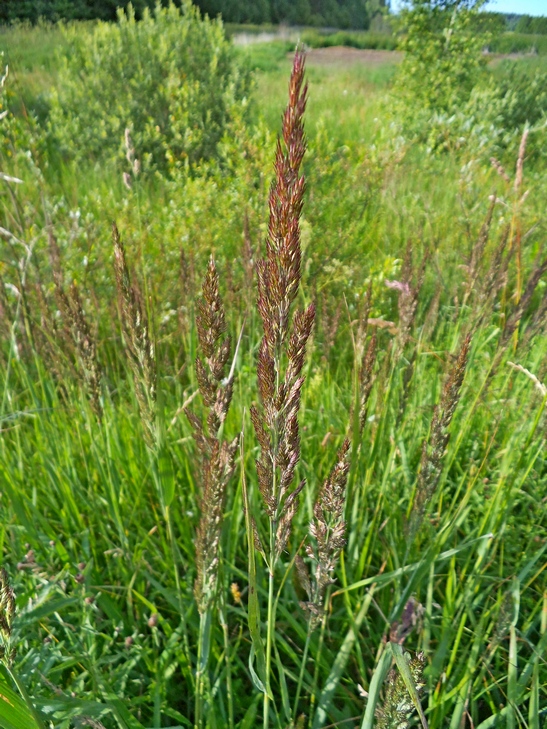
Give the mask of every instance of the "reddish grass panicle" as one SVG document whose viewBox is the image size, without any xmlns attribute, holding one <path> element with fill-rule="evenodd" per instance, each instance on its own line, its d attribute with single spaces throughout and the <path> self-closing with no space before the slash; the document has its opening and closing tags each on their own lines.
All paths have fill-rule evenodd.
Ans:
<svg viewBox="0 0 547 729">
<path fill-rule="evenodd" d="M 49 249 L 55 287 L 56 298 L 65 324 L 66 332 L 72 343 L 79 361 L 85 385 L 92 408 L 99 420 L 102 415 L 101 388 L 101 368 L 99 363 L 96 343 L 87 321 L 76 282 L 72 282 L 67 295 L 64 288 L 63 275 L 60 250 L 53 234 L 49 232 Z"/>
<path fill-rule="evenodd" d="M 267 565 L 269 577 L 267 629 L 265 659 L 264 728 L 269 724 L 269 686 L 275 626 L 274 582 L 277 564 L 289 540 L 292 522 L 298 508 L 298 498 L 305 482 L 293 485 L 296 467 L 300 457 L 299 415 L 306 348 L 314 323 L 315 309 L 313 305 L 294 313 L 291 322 L 291 309 L 298 292 L 301 276 L 301 256 L 300 219 L 302 211 L 305 183 L 300 167 L 306 150 L 303 116 L 306 107 L 307 89 L 304 79 L 304 53 L 297 48 L 289 85 L 289 101 L 283 117 L 282 138 L 277 141 L 275 160 L 275 177 L 269 193 L 269 223 L 265 258 L 257 263 L 258 293 L 257 303 L 263 326 L 263 335 L 258 356 L 257 373 L 261 406 L 251 408 L 251 417 L 261 451 L 257 464 L 258 482 L 268 520 L 268 543 L 265 549 L 260 543 L 256 529 L 256 540 Z"/>
<path fill-rule="evenodd" d="M 219 291 L 219 279 L 213 258 L 209 262 L 202 289 L 202 297 L 198 305 L 197 328 L 199 351 L 195 366 L 199 390 L 207 410 L 206 424 L 192 411 L 186 408 L 185 412 L 192 426 L 196 443 L 200 454 L 201 486 L 199 505 L 201 515 L 196 538 L 196 561 L 197 575 L 194 586 L 194 594 L 200 616 L 195 698 L 195 726 L 202 727 L 204 719 L 212 612 L 217 595 L 220 561 L 222 525 L 227 494 L 227 487 L 235 467 L 235 455 L 239 441 L 238 436 L 229 443 L 222 438 L 222 432 L 233 394 L 234 365 L 225 379 L 225 370 L 231 354 L 231 340 L 226 334 L 225 312 Z"/>
<path fill-rule="evenodd" d="M 411 533 L 415 533 L 421 522 L 428 504 L 436 490 L 440 480 L 445 453 L 450 437 L 449 428 L 459 401 L 468 360 L 472 335 L 468 334 L 465 338 L 455 361 L 448 374 L 439 403 L 435 408 L 431 425 L 429 438 L 424 441 L 420 469 L 410 523 Z"/>
<path fill-rule="evenodd" d="M 346 523 L 344 519 L 347 480 L 350 467 L 350 440 L 346 439 L 339 451 L 337 462 L 322 487 L 314 507 L 314 518 L 310 525 L 310 531 L 316 546 L 315 551 L 312 545 L 307 545 L 306 550 L 308 555 L 316 564 L 312 582 L 304 577 L 303 586 L 308 594 L 309 602 L 301 605 L 311 613 L 312 628 L 318 624 L 322 617 L 325 594 L 327 589 L 334 581 L 333 576 L 341 551 L 345 545 Z M 299 561 L 298 568 L 299 578 L 303 577 L 303 564 Z"/>
<path fill-rule="evenodd" d="M 238 437 L 229 442 L 222 439 L 221 430 L 227 415 L 232 398 L 234 377 L 232 370 L 224 380 L 225 369 L 230 357 L 231 347 L 230 337 L 226 335 L 225 313 L 219 291 L 219 281 L 215 264 L 212 258 L 208 266 L 202 289 L 202 298 L 198 305 L 197 328 L 200 355 L 195 359 L 196 374 L 200 393 L 207 408 L 207 424 L 205 429 L 199 418 L 188 407 L 185 411 L 194 431 L 194 436 L 201 458 L 201 493 L 199 498 L 201 515 L 196 542 L 196 558 L 197 576 L 195 584 L 195 596 L 199 611 L 203 613 L 211 606 L 216 592 L 221 530 L 228 482 L 234 470 L 235 453 L 238 445 Z"/>
<path fill-rule="evenodd" d="M 120 305 L 122 326 L 130 365 L 133 375 L 136 396 L 147 445 L 152 448 L 157 444 L 156 413 L 157 381 L 156 356 L 154 344 L 151 339 L 148 318 L 137 291 L 131 282 L 124 246 L 120 238 L 117 226 L 113 224 L 114 267 Z"/>
</svg>

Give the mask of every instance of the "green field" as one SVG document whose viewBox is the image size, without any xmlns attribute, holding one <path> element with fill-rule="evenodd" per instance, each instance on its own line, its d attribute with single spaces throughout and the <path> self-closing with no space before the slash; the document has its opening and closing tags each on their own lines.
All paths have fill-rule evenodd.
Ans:
<svg viewBox="0 0 547 729">
<path fill-rule="evenodd" d="M 0 198 L 0 485 L 2 561 L 15 590 L 17 612 L 9 631 L 1 621 L 0 692 L 20 715 L 0 707 L 0 726 L 19 729 L 51 726 L 160 727 L 391 727 L 420 725 L 414 697 L 430 729 L 541 729 L 547 720 L 547 465 L 545 452 L 547 387 L 546 114 L 531 123 L 526 150 L 519 147 L 528 112 L 541 97 L 532 76 L 547 71 L 543 57 L 483 67 L 483 83 L 522 89 L 517 106 L 500 106 L 481 127 L 485 94 L 467 120 L 431 111 L 432 131 L 422 137 L 405 130 L 392 89 L 401 55 L 329 56 L 333 49 L 311 51 L 307 60 L 305 195 L 300 223 L 302 264 L 290 314 L 315 304 L 315 322 L 301 367 L 306 380 L 282 379 L 297 357 L 285 341 L 276 351 L 271 400 L 259 375 L 263 326 L 257 303 L 257 262 L 265 256 L 273 166 L 293 59 L 283 41 L 234 49 L 211 32 L 211 73 L 225 72 L 229 89 L 222 97 L 203 80 L 183 94 L 167 75 L 156 81 L 140 32 L 112 63 L 103 45 L 80 78 L 68 76 L 83 38 L 95 25 L 1 28 L 0 46 L 10 70 L 1 95 Z M 304 481 L 297 510 L 268 514 L 255 464 L 268 452 L 251 423 L 251 406 L 276 413 L 267 438 L 273 453 L 286 436 L 298 461 L 287 494 Z M 219 301 L 201 286 L 213 256 L 232 350 L 218 372 L 220 332 L 207 351 L 203 331 L 216 332 Z M 166 111 L 164 124 L 137 94 L 143 83 L 158 104 L 175 99 L 194 136 Z M 232 473 L 221 495 L 217 450 L 239 437 Z M 213 408 L 222 408 L 233 362 L 233 397 L 226 420 L 213 428 Z M 273 562 L 267 548 L 282 542 L 274 527 L 290 512 L 291 534 Z M 128 101 L 105 87 L 114 67 L 127 82 Z M 272 477 L 278 493 L 290 456 L 278 449 Z M 209 93 L 215 104 L 199 129 L 194 109 Z M 125 247 L 127 271 L 111 238 L 114 221 Z M 344 519 L 345 546 L 337 551 L 332 536 Z M 282 430 L 295 406 L 300 432 Z M 327 480 L 338 462 L 342 497 Z M 226 111 L 213 142 L 208 137 L 220 107 Z M 165 30 L 156 47 L 172 62 Z M 81 111 L 80 127 L 67 115 L 71 104 Z M 318 564 L 328 576 L 318 599 Z M 419 101 L 407 114 L 420 120 L 425 109 Z M 133 78 L 127 59 L 143 67 Z M 0 590 L 0 610 L 6 610 L 6 591 Z M 99 101 L 84 96 L 89 84 Z"/>
</svg>

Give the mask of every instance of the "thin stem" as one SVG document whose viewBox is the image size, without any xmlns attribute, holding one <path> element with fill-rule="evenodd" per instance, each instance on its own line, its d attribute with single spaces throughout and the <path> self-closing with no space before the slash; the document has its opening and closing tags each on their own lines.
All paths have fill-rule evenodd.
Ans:
<svg viewBox="0 0 547 729">
<path fill-rule="evenodd" d="M 186 621 L 184 614 L 184 607 L 178 566 L 179 562 L 179 556 L 173 530 L 171 513 L 168 505 L 164 509 L 164 516 L 167 527 L 168 537 L 170 546 L 173 565 L 173 570 L 179 606 L 179 610 L 182 626 L 183 644 L 188 664 L 191 665 L 188 635 Z"/>
<path fill-rule="evenodd" d="M 323 649 L 327 618 L 327 612 L 325 609 L 322 620 L 317 655 L 315 661 L 315 667 L 313 680 L 310 699 L 310 719 L 313 719 L 315 701 L 316 697 L 322 651 Z M 329 592 L 327 599 L 328 601 L 330 593 Z"/>
<path fill-rule="evenodd" d="M 275 575 L 275 563 L 274 559 L 275 547 L 275 522 L 270 522 L 270 554 L 269 575 L 268 605 L 267 618 L 266 653 L 266 692 L 264 695 L 264 702 L 263 725 L 264 729 L 268 729 L 269 723 L 269 705 L 270 701 L 269 696 L 271 668 L 271 658 L 275 627 L 275 602 L 274 597 Z"/>
<path fill-rule="evenodd" d="M 211 626 L 211 611 L 207 610 L 200 614 L 200 618 L 198 644 L 198 652 L 196 674 L 195 699 L 195 716 L 194 723 L 195 729 L 201 729 L 203 725 L 204 715 L 204 701 L 205 675 L 208 663 Z"/>
<path fill-rule="evenodd" d="M 272 433 L 272 451 L 274 455 L 274 466 L 272 474 L 272 492 L 273 500 L 276 505 L 276 513 L 269 519 L 269 561 L 268 566 L 269 576 L 266 645 L 266 692 L 264 696 L 263 729 L 268 729 L 269 719 L 271 659 L 275 628 L 276 602 L 274 598 L 276 558 L 276 542 L 278 510 L 277 500 L 278 496 L 277 490 L 276 467 L 279 439 L 278 423 L 277 421 Z M 280 370 L 282 353 L 281 344 L 277 344 L 274 356 L 274 364 L 276 376 L 275 393 L 279 394 L 281 377 Z"/>
<path fill-rule="evenodd" d="M 219 608 L 219 618 L 223 632 L 224 642 L 224 646 L 226 661 L 226 686 L 228 706 L 228 715 L 229 729 L 234 729 L 235 725 L 234 720 L 234 711 L 233 690 L 231 664 L 231 660 L 229 636 L 228 625 L 226 617 L 224 599 L 222 599 Z"/>
<path fill-rule="evenodd" d="M 301 693 L 304 675 L 308 657 L 311 637 L 312 629 L 312 620 L 310 615 L 308 620 L 308 624 L 306 640 L 302 657 L 301 665 L 293 708 L 293 723 L 296 723 L 299 702 Z"/>
</svg>

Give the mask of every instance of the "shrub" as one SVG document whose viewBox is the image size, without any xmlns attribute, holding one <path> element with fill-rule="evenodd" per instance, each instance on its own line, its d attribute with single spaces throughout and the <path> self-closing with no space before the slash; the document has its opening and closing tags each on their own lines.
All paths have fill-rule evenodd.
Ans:
<svg viewBox="0 0 547 729">
<path fill-rule="evenodd" d="M 467 100 L 485 63 L 482 51 L 486 37 L 476 34 L 474 26 L 481 0 L 413 0 L 411 6 L 400 14 L 404 33 L 399 47 L 406 53 L 396 81 L 396 93 L 407 105 L 412 115 L 418 107 L 434 112 L 450 112 Z"/>
<path fill-rule="evenodd" d="M 528 127 L 532 132 L 527 149 L 527 158 L 535 158 L 544 153 L 542 128 L 547 118 L 547 72 L 538 69 L 532 74 L 514 62 L 508 64 L 497 77 L 492 76 L 485 82 L 476 85 L 466 102 L 456 111 L 433 113 L 424 123 L 422 137 L 430 150 L 444 151 L 465 149 L 474 156 L 482 157 L 486 162 L 492 156 L 511 159 L 516 154 L 524 128 Z"/>
<path fill-rule="evenodd" d="M 232 47 L 225 38 L 221 22 L 201 18 L 198 10 L 186 0 L 180 10 L 171 3 L 166 9 L 157 4 L 153 14 L 145 10 L 142 21 L 137 22 L 133 8 L 119 12 L 117 25 L 99 23 L 90 34 L 83 34 L 75 27 L 66 27 L 68 49 L 61 59 L 58 87 L 53 96 L 49 129 L 63 152 L 75 159 L 89 158 L 98 161 L 123 157 L 124 129 L 130 127 L 137 156 L 145 168 L 165 170 L 190 165 L 215 156 L 218 143 L 235 116 L 247 113 L 250 75 L 238 68 Z"/>
<path fill-rule="evenodd" d="M 406 32 L 401 46 L 406 54 L 395 82 L 393 100 L 404 135 L 425 143 L 430 151 L 467 150 L 473 155 L 488 159 L 493 154 L 502 156 L 508 149 L 511 157 L 515 154 L 525 125 L 540 127 L 547 110 L 546 73 L 538 69 L 534 75 L 524 66 L 511 63 L 491 72 L 485 69 L 486 62 L 483 50 L 489 38 L 488 33 L 475 33 L 480 26 L 481 16 L 478 12 L 481 3 L 474 0 L 415 0 L 410 8 L 402 14 Z M 530 154 L 537 154 L 536 142 L 533 134 L 528 148 Z"/>
<path fill-rule="evenodd" d="M 547 37 L 538 34 L 536 35 L 511 32 L 508 32 L 495 36 L 490 43 L 489 48 L 491 52 L 496 53 L 509 54 L 507 53 L 517 54 L 521 53 L 530 54 L 547 55 Z"/>
<path fill-rule="evenodd" d="M 342 46 L 351 47 L 359 49 L 377 49 L 394 50 L 397 46 L 397 40 L 394 36 L 387 33 L 361 32 L 339 31 L 335 33 L 321 33 L 314 30 L 304 32 L 301 39 L 309 48 L 316 48 Z"/>
</svg>

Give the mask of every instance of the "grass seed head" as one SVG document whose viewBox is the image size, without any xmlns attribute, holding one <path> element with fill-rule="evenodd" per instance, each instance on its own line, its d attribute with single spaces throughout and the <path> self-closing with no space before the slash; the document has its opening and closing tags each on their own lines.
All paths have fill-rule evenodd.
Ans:
<svg viewBox="0 0 547 729">
<path fill-rule="evenodd" d="M 102 418 L 101 386 L 102 372 L 98 357 L 97 346 L 85 315 L 82 301 L 75 280 L 70 286 L 67 294 L 64 287 L 64 278 L 60 250 L 53 233 L 49 230 L 49 246 L 50 260 L 53 272 L 56 298 L 65 324 L 67 339 L 70 338 L 79 363 L 84 382 L 92 408 L 98 418 Z M 40 295 L 42 315 L 47 328 L 49 318 L 45 313 L 47 308 L 43 294 L 40 288 Z"/>
<path fill-rule="evenodd" d="M 143 425 L 145 437 L 148 446 L 153 448 L 157 442 L 156 423 L 157 372 L 155 348 L 150 336 L 148 317 L 135 288 L 131 282 L 124 245 L 120 238 L 117 226 L 113 224 L 114 267 L 120 305 L 122 325 L 130 365 L 132 372 L 141 421 Z"/>
<path fill-rule="evenodd" d="M 235 456 L 239 441 L 238 437 L 229 443 L 219 438 L 219 433 L 228 413 L 233 391 L 233 373 L 224 380 L 224 371 L 231 354 L 230 337 L 224 337 L 226 327 L 224 306 L 219 291 L 219 279 L 214 260 L 210 258 L 202 288 L 202 297 L 198 305 L 197 327 L 199 354 L 196 360 L 196 376 L 200 393 L 207 410 L 206 426 L 189 408 L 185 411 L 194 431 L 194 438 L 200 454 L 201 468 L 201 489 L 199 504 L 201 515 L 196 538 L 196 559 L 197 575 L 194 588 L 194 594 L 200 613 L 205 613 L 215 601 L 220 557 L 220 539 L 228 484 L 235 467 Z"/>
<path fill-rule="evenodd" d="M 315 543 L 315 551 L 311 544 L 307 546 L 308 556 L 315 562 L 314 583 L 312 588 L 308 577 L 306 582 L 304 575 L 305 566 L 302 561 L 297 564 L 298 575 L 310 598 L 309 603 L 303 605 L 310 613 L 313 625 L 321 621 L 324 598 L 327 587 L 334 582 L 332 575 L 337 565 L 340 553 L 345 545 L 346 524 L 344 518 L 347 482 L 350 465 L 350 441 L 346 438 L 338 454 L 337 462 L 322 487 L 314 507 L 314 518 L 310 525 L 310 531 Z"/>
<path fill-rule="evenodd" d="M 0 648 L 0 660 L 10 664 L 14 657 L 14 651 L 10 648 L 10 644 L 12 633 L 13 620 L 15 615 L 15 595 L 11 586 L 6 570 L 2 567 L 0 570 L 0 634 L 2 641 Z"/>
<path fill-rule="evenodd" d="M 305 483 L 292 487 L 296 467 L 300 457 L 299 416 L 303 379 L 302 373 L 307 345 L 315 319 L 315 309 L 312 304 L 304 310 L 295 312 L 291 323 L 291 309 L 299 288 L 301 273 L 301 259 L 300 224 L 305 184 L 300 168 L 306 149 L 303 119 L 307 96 L 307 86 L 304 81 L 304 54 L 297 49 L 289 86 L 289 101 L 283 117 L 282 139 L 278 139 L 275 158 L 275 178 L 269 193 L 269 221 L 266 257 L 257 264 L 258 295 L 257 306 L 263 323 L 263 337 L 259 350 L 257 371 L 261 408 L 252 407 L 251 418 L 262 450 L 257 465 L 259 487 L 268 516 L 275 531 L 275 550 L 272 556 L 275 561 L 285 548 L 289 538 L 292 521 L 298 508 L 298 497 Z M 283 372 L 283 359 L 287 360 Z"/>
<path fill-rule="evenodd" d="M 471 342 L 471 337 L 469 333 L 465 338 L 455 361 L 448 374 L 439 403 L 435 408 L 430 430 L 429 438 L 423 444 L 420 470 L 411 519 L 411 532 L 415 532 L 421 521 L 426 508 L 434 493 L 440 480 L 445 453 L 450 437 L 449 428 L 459 401 L 467 364 Z"/>
<path fill-rule="evenodd" d="M 402 677 L 397 668 L 393 667 L 390 671 L 387 678 L 383 703 L 376 711 L 376 729 L 409 729 L 415 709 L 413 702 Z M 425 660 L 422 652 L 410 658 L 409 654 L 405 654 L 418 695 L 422 692 L 425 685 L 423 677 L 424 664 Z"/>
</svg>

